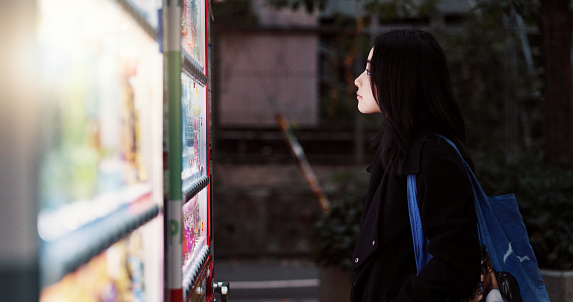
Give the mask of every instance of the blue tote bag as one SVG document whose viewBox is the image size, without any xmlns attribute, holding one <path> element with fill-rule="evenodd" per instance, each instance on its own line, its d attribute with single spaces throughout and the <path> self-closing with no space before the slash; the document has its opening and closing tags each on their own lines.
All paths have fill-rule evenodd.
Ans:
<svg viewBox="0 0 573 302">
<path fill-rule="evenodd" d="M 477 216 L 479 240 L 482 247 L 482 263 L 485 259 L 490 260 L 496 275 L 504 280 L 504 286 L 500 286 L 501 293 L 505 301 L 544 302 L 549 300 L 537 263 L 533 250 L 530 244 L 526 229 L 521 217 L 515 196 L 511 194 L 500 196 L 488 197 L 483 191 L 471 169 L 464 160 L 454 143 L 445 137 L 438 135 L 450 144 L 457 152 L 464 165 L 474 191 L 474 202 Z M 409 174 L 407 178 L 407 191 L 410 220 L 418 273 L 433 256 L 426 251 L 428 240 L 424 235 L 417 200 L 416 179 L 414 174 Z M 508 288 L 513 286 L 513 294 L 508 292 Z"/>
</svg>

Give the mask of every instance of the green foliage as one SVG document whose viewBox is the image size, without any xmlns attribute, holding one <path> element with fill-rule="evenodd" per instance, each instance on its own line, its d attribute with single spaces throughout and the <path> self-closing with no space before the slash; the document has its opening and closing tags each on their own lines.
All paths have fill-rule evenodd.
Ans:
<svg viewBox="0 0 573 302">
<path fill-rule="evenodd" d="M 387 1 L 381 0 L 369 0 L 364 2 L 364 10 L 374 14 L 380 17 L 385 21 L 394 20 L 401 18 L 410 17 L 416 14 L 416 6 L 412 0 L 391 0 Z"/>
<path fill-rule="evenodd" d="M 258 19 L 251 8 L 251 0 L 231 0 L 233 1 L 213 2 L 214 25 L 225 27 L 225 26 L 237 28 L 248 28 L 256 26 L 258 23 Z"/>
<path fill-rule="evenodd" d="M 319 265 L 326 266 L 338 266 L 344 269 L 350 270 L 352 266 L 351 257 L 356 244 L 360 225 L 359 224 L 361 209 L 356 206 L 359 202 L 355 199 L 347 197 L 333 203 L 330 211 L 325 218 L 319 221 L 316 225 L 315 237 L 313 238 L 316 245 L 314 259 Z"/>
<path fill-rule="evenodd" d="M 422 18 L 429 18 L 435 15 L 439 14 L 438 5 L 441 0 L 427 0 L 423 1 L 403 0 L 366 0 L 363 5 L 364 10 L 369 13 L 378 16 L 383 21 L 392 22 L 400 19 L 413 17 Z"/>
<path fill-rule="evenodd" d="M 289 8 L 296 11 L 301 7 L 304 7 L 307 12 L 311 13 L 318 9 L 319 10 L 323 10 L 328 0 L 266 0 L 266 2 L 272 6 L 280 9 L 283 8 Z"/>
<path fill-rule="evenodd" d="M 326 126 L 341 126 L 350 127 L 354 122 L 356 110 L 356 101 L 355 96 L 356 88 L 354 84 L 354 80 L 357 74 L 357 65 L 361 68 L 365 67 L 367 55 L 370 48 L 370 42 L 366 36 L 360 33 L 364 28 L 369 20 L 362 18 L 358 19 L 344 15 L 334 15 L 332 18 L 332 25 L 340 34 L 322 38 L 322 46 L 328 50 L 325 52 L 326 58 L 324 68 L 331 72 L 325 72 L 321 82 L 322 86 L 321 102 L 320 106 L 321 110 L 321 125 Z"/>
<path fill-rule="evenodd" d="M 437 5 L 438 5 L 441 0 L 427 0 L 423 2 L 418 6 L 417 11 L 418 16 L 423 17 L 430 17 L 439 14 L 439 10 Z"/>
<path fill-rule="evenodd" d="M 471 147 L 482 149 L 492 148 L 498 142 L 502 141 L 503 130 L 504 82 L 503 57 L 505 33 L 499 28 L 503 28 L 503 10 L 498 6 L 488 6 L 484 5 L 467 14 L 459 34 L 437 34 L 436 37 L 442 45 L 448 59 L 453 89 L 465 118 L 468 142 Z M 488 139 L 483 139 L 483 133 L 488 133 Z"/>
<path fill-rule="evenodd" d="M 311 242 L 314 244 L 314 253 L 313 258 L 319 265 L 326 266 L 337 266 L 347 270 L 351 270 L 352 264 L 351 259 L 356 243 L 360 227 L 360 220 L 362 212 L 362 197 L 366 190 L 367 180 L 356 174 L 349 174 L 345 175 L 337 175 L 335 180 L 339 185 L 340 189 L 336 195 L 337 199 L 331 200 L 330 211 L 326 214 L 316 223 Z M 361 175 L 368 175 L 362 171 Z"/>
<path fill-rule="evenodd" d="M 508 193 L 515 193 L 523 219 L 530 237 L 530 242 L 535 252 L 540 267 L 555 269 L 573 269 L 573 171 L 548 166 L 543 162 L 541 154 L 534 155 L 516 152 L 510 153 L 496 152 L 488 155 L 480 154 L 474 156 L 477 169 L 477 176 L 485 192 L 489 195 L 500 195 Z"/>
<path fill-rule="evenodd" d="M 498 0 L 497 5 L 500 7 L 508 14 L 513 10 L 521 15 L 529 15 L 533 14 L 537 15 L 539 10 L 541 0 Z M 567 0 L 565 1 L 571 1 Z"/>
<path fill-rule="evenodd" d="M 435 32 L 436 37 L 444 48 L 449 65 L 453 89 L 466 121 L 468 144 L 473 150 L 493 150 L 504 143 L 508 134 L 503 131 L 508 123 L 518 126 L 515 142 L 519 145 L 527 148 L 541 144 L 541 98 L 543 82 L 540 75 L 529 73 L 518 30 L 515 24 L 515 15 L 503 5 L 514 5 L 509 1 L 496 2 L 484 1 L 465 14 L 463 22 L 457 33 Z M 540 49 L 535 44 L 536 38 L 528 42 L 531 48 Z M 540 63 L 534 59 L 533 69 L 538 68 Z M 511 99 L 514 105 L 507 107 Z M 513 116 L 514 120 L 507 116 Z"/>
</svg>

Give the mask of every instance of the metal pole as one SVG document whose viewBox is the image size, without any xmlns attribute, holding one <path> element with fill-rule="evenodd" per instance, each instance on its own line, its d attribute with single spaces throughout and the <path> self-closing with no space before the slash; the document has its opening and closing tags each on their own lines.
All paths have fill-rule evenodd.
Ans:
<svg viewBox="0 0 573 302">
<path fill-rule="evenodd" d="M 164 199 L 166 203 L 164 207 L 165 215 L 165 246 L 166 302 L 183 302 L 182 279 L 182 253 L 183 249 L 182 242 L 182 200 L 181 159 L 182 153 L 181 130 L 181 41 L 180 29 L 181 9 L 180 1 L 172 0 L 166 0 L 163 7 L 164 49 L 164 129 Z"/>
</svg>

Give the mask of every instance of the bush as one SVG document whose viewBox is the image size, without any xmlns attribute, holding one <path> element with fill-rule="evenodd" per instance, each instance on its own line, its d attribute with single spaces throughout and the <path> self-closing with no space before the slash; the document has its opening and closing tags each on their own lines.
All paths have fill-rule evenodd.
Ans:
<svg viewBox="0 0 573 302">
<path fill-rule="evenodd" d="M 573 269 L 573 171 L 554 167 L 549 167 L 543 162 L 541 154 L 535 155 L 517 152 L 504 154 L 500 152 L 487 155 L 474 155 L 478 179 L 487 195 L 500 195 L 508 193 L 515 193 L 523 219 L 530 237 L 530 242 L 534 250 L 540 267 L 551 269 Z"/>
<path fill-rule="evenodd" d="M 336 266 L 346 270 L 350 270 L 352 266 L 352 255 L 356 244 L 360 226 L 360 222 L 362 211 L 362 205 L 361 200 L 366 191 L 368 182 L 368 174 L 361 168 L 362 174 L 352 173 L 341 175 L 335 175 L 334 180 L 338 189 L 335 194 L 330 194 L 338 197 L 335 199 L 331 199 L 330 210 L 315 225 L 311 241 L 314 246 L 314 253 L 313 258 L 316 263 L 322 266 Z"/>
</svg>

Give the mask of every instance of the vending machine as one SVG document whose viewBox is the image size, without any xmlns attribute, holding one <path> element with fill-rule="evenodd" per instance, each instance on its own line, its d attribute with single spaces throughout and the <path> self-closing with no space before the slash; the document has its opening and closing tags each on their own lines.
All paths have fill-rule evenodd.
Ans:
<svg viewBox="0 0 573 302">
<path fill-rule="evenodd" d="M 164 146 L 165 160 L 164 167 L 165 171 L 166 259 L 168 302 L 191 301 L 215 301 L 214 292 L 220 293 L 223 301 L 228 299 L 228 284 L 214 281 L 212 222 L 212 181 L 210 115 L 209 38 L 210 1 L 200 0 L 183 0 L 181 1 L 167 1 L 164 6 L 164 40 L 165 92 L 166 97 L 165 110 L 166 132 Z"/>
<path fill-rule="evenodd" d="M 36 87 L 40 92 L 36 101 L 41 110 L 37 198 L 38 203 L 37 224 L 39 247 L 40 301 L 162 301 L 164 296 L 163 257 L 163 176 L 162 167 L 163 115 L 163 63 L 157 38 L 161 1 L 67 0 L 38 0 L 38 7 Z"/>
<path fill-rule="evenodd" d="M 214 281 L 212 222 L 212 179 L 210 121 L 210 71 L 208 53 L 210 8 L 207 0 L 23 0 L 26 5 L 10 24 L 30 23 L 31 43 L 19 60 L 30 73 L 20 77 L 11 71 L 0 74 L 22 78 L 10 91 L 25 98 L 25 104 L 13 98 L 14 106 L 2 106 L 3 126 L 2 133 L 2 158 L 15 159 L 14 164 L 2 162 L 2 210 L 2 244 L 0 260 L 11 259 L 18 264 L 0 263 L 0 278 L 9 281 L 19 267 L 26 268 L 26 275 L 15 289 L 0 288 L 0 293 L 11 301 L 167 301 L 172 302 L 215 301 L 215 292 L 226 302 L 228 295 L 228 284 Z M 13 171 L 18 179 L 11 179 L 6 171 Z M 19 0 L 7 1 L 15 7 Z M 15 65 L 14 71 L 23 69 Z"/>
</svg>

